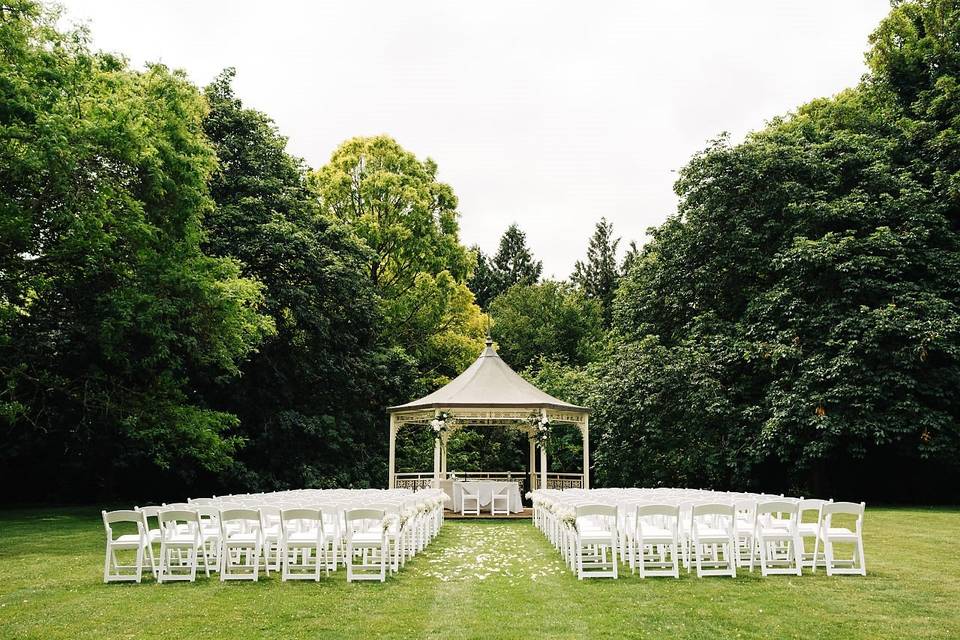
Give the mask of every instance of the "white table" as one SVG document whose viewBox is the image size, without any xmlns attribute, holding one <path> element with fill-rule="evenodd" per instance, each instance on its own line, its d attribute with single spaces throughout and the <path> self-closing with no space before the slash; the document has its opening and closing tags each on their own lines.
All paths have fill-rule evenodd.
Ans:
<svg viewBox="0 0 960 640">
<path fill-rule="evenodd" d="M 504 481 L 453 481 L 453 511 L 460 513 L 462 509 L 462 496 L 465 488 L 469 494 L 479 495 L 480 511 L 490 512 L 493 494 L 505 492 L 509 495 L 508 504 L 510 513 L 518 513 L 524 510 L 518 484 L 514 482 Z"/>
</svg>

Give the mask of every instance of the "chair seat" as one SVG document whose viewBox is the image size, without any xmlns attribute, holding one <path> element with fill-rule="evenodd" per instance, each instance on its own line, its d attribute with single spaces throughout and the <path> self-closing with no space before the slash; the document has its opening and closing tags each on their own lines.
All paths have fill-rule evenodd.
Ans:
<svg viewBox="0 0 960 640">
<path fill-rule="evenodd" d="M 638 534 L 645 540 L 662 539 L 673 540 L 673 533 L 668 529 L 657 527 L 643 526 Z"/>
<path fill-rule="evenodd" d="M 141 538 L 138 534 L 125 534 L 119 536 L 112 541 L 111 546 L 126 545 L 130 545 L 139 546 Z"/>
<path fill-rule="evenodd" d="M 359 544 L 367 544 L 382 543 L 382 533 L 368 531 L 364 532 L 354 533 L 352 537 L 352 541 L 354 545 Z"/>
<path fill-rule="evenodd" d="M 855 532 L 843 527 L 831 527 L 827 530 L 821 530 L 821 533 L 830 538 L 850 538 L 854 539 L 857 537 Z"/>
<path fill-rule="evenodd" d="M 316 531 L 311 532 L 307 531 L 308 532 L 297 532 L 289 534 L 286 539 L 288 543 L 304 544 L 307 543 L 316 543 L 318 540 L 318 535 Z"/>
<path fill-rule="evenodd" d="M 819 531 L 819 525 L 815 523 L 802 523 L 798 525 L 798 529 L 799 533 L 805 536 L 815 536 Z"/>
<path fill-rule="evenodd" d="M 168 545 L 192 545 L 197 543 L 196 538 L 193 534 L 181 533 L 178 532 L 177 534 L 164 538 L 163 542 Z"/>
<path fill-rule="evenodd" d="M 612 534 L 610 531 L 606 531 L 599 529 L 593 529 L 591 530 L 581 530 L 579 536 L 581 543 L 592 544 L 610 544 L 612 539 Z"/>
<path fill-rule="evenodd" d="M 701 542 L 708 541 L 712 542 L 717 540 L 724 541 L 728 541 L 728 532 L 722 529 L 712 528 L 699 528 L 697 531 L 697 537 Z"/>
<path fill-rule="evenodd" d="M 758 536 L 765 538 L 789 538 L 793 535 L 787 529 L 776 526 L 770 527 L 762 527 L 758 529 Z"/>
<path fill-rule="evenodd" d="M 231 543 L 246 543 L 253 544 L 257 542 L 257 535 L 253 532 L 243 533 L 237 532 L 239 533 L 229 533 L 226 542 Z"/>
</svg>

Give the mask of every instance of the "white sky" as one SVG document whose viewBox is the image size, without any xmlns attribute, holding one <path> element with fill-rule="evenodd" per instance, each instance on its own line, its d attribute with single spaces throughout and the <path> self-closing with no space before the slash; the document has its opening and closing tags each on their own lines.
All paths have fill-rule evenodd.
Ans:
<svg viewBox="0 0 960 640">
<path fill-rule="evenodd" d="M 235 90 L 246 105 L 267 112 L 290 139 L 289 149 L 315 167 L 324 164 L 339 142 L 354 136 L 387 133 L 419 156 L 437 160 L 441 179 L 451 184 L 460 200 L 462 240 L 492 253 L 508 223 L 518 222 L 544 266 L 544 275 L 568 276 L 601 215 L 613 221 L 617 235 L 643 242 L 648 226 L 659 224 L 675 210 L 674 173 L 711 138 L 726 130 L 737 138 L 812 98 L 833 94 L 856 83 L 865 70 L 863 58 L 868 36 L 889 9 L 888 0 L 736 0 L 592 2 L 451 1 L 234 2 L 206 0 L 62 0 L 70 20 L 89 21 L 96 48 L 123 53 L 136 65 L 155 60 L 187 71 L 194 82 L 205 84 L 227 65 L 238 68 Z"/>
</svg>

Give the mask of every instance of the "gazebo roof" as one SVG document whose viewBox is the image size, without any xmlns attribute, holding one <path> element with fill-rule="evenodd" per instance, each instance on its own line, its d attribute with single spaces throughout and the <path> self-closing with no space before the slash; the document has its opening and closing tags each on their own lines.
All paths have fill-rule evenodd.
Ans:
<svg viewBox="0 0 960 640">
<path fill-rule="evenodd" d="M 390 413 L 428 409 L 451 408 L 538 408 L 589 413 L 589 409 L 562 401 L 544 392 L 528 382 L 510 368 L 499 356 L 492 346 L 492 340 L 488 337 L 485 348 L 476 361 L 456 378 L 443 387 L 417 400 L 387 408 Z"/>
</svg>

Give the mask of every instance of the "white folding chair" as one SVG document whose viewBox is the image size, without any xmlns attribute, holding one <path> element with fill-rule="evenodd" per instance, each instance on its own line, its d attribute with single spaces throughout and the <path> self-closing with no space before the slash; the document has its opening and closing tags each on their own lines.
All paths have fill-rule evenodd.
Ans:
<svg viewBox="0 0 960 640">
<path fill-rule="evenodd" d="M 141 514 L 145 534 L 147 541 L 146 550 L 146 554 L 150 564 L 150 570 L 155 579 L 158 572 L 158 566 L 157 559 L 154 553 L 153 545 L 161 543 L 162 532 L 159 525 L 159 513 L 163 508 L 159 506 L 151 505 L 152 506 L 135 507 L 135 511 Z M 150 521 L 152 517 L 157 523 L 157 528 L 152 528 Z"/>
<path fill-rule="evenodd" d="M 690 533 L 693 558 L 696 565 L 698 577 L 711 576 L 736 576 L 736 564 L 737 546 L 734 525 L 735 511 L 733 505 L 723 504 L 694 504 L 691 511 Z"/>
<path fill-rule="evenodd" d="M 158 516 L 162 533 L 160 551 L 160 559 L 157 579 L 158 583 L 173 581 L 195 581 L 199 560 L 202 556 L 205 573 L 209 577 L 209 565 L 202 548 L 199 517 L 196 511 L 172 509 L 161 511 Z"/>
<path fill-rule="evenodd" d="M 756 546 L 754 536 L 756 525 L 756 508 L 757 502 L 755 498 L 746 498 L 734 501 L 735 515 L 735 532 L 737 544 L 737 555 L 738 567 L 747 567 L 756 558 Z"/>
<path fill-rule="evenodd" d="M 326 557 L 327 543 L 325 538 L 321 511 L 317 509 L 296 508 L 281 510 L 281 535 L 279 552 L 282 564 L 282 580 L 299 579 L 312 579 L 319 582 L 322 567 L 329 576 L 329 565 Z"/>
<path fill-rule="evenodd" d="M 866 575 L 866 571 L 862 537 L 862 529 L 865 503 L 836 502 L 824 504 L 822 508 L 823 520 L 819 531 L 818 544 L 822 543 L 827 575 L 843 574 Z M 846 544 L 852 543 L 854 547 L 851 557 L 847 559 L 837 559 L 834 546 L 838 543 Z M 836 525 L 833 518 L 837 515 L 853 516 L 855 520 L 853 529 Z M 815 548 L 814 566 L 816 564 L 816 557 L 819 550 Z"/>
<path fill-rule="evenodd" d="M 346 558 L 347 582 L 358 580 L 374 580 L 385 581 L 386 571 L 387 544 L 383 528 L 384 511 L 380 509 L 359 508 L 347 510 L 345 514 L 346 530 Z"/>
<path fill-rule="evenodd" d="M 798 530 L 800 545 L 799 553 L 802 567 L 815 568 L 815 551 L 808 551 L 808 539 L 812 539 L 813 546 L 815 549 L 822 520 L 821 508 L 828 501 L 817 499 L 801 499 L 798 504 Z M 813 520 L 804 521 L 805 515 L 811 512 L 815 514 Z"/>
<path fill-rule="evenodd" d="M 510 515 L 510 487 L 505 487 L 503 488 L 497 489 L 492 493 L 491 502 L 491 515 Z M 498 508 L 498 504 L 502 505 L 502 508 Z"/>
<path fill-rule="evenodd" d="M 578 579 L 594 577 L 618 577 L 618 567 L 617 546 L 618 542 L 617 519 L 617 507 L 610 505 L 594 504 L 576 506 L 575 546 L 577 573 Z"/>
<path fill-rule="evenodd" d="M 679 507 L 675 505 L 640 505 L 636 507 L 635 523 L 633 530 L 633 538 L 631 564 L 638 568 L 640 577 L 653 576 L 662 576 L 679 578 L 679 544 L 678 533 Z"/>
<path fill-rule="evenodd" d="M 262 545 L 260 512 L 255 509 L 223 509 L 220 514 L 221 536 L 221 553 L 220 580 L 248 580 L 257 581 L 260 563 L 260 556 Z"/>
<path fill-rule="evenodd" d="M 470 493 L 466 488 L 465 484 L 461 489 L 461 515 L 480 515 L 480 499 L 479 490 L 475 493 Z M 473 506 L 468 505 L 472 502 Z"/>
<path fill-rule="evenodd" d="M 801 575 L 801 546 L 798 528 L 799 515 L 797 502 L 767 501 L 756 504 L 754 539 L 758 549 L 762 576 L 785 574 Z M 753 555 L 751 555 L 750 570 L 754 569 Z"/>
<path fill-rule="evenodd" d="M 219 570 L 220 565 L 221 535 L 221 526 L 219 520 L 220 508 L 199 504 L 199 498 L 195 509 L 199 518 L 202 551 L 205 557 L 206 563 L 215 570 Z"/>
<path fill-rule="evenodd" d="M 270 575 L 271 568 L 276 571 L 280 570 L 279 548 L 281 535 L 281 527 L 280 508 L 270 505 L 260 505 L 259 509 L 261 521 L 261 555 L 267 575 Z"/>
<path fill-rule="evenodd" d="M 126 581 L 141 582 L 145 549 L 148 545 L 148 540 L 145 533 L 142 513 L 135 511 L 122 510 L 108 512 L 101 511 L 106 534 L 106 552 L 104 568 L 104 583 Z M 113 524 L 135 524 L 136 533 L 130 533 L 114 536 Z M 121 551 L 133 551 L 135 555 L 134 564 L 123 564 L 116 553 Z"/>
</svg>

